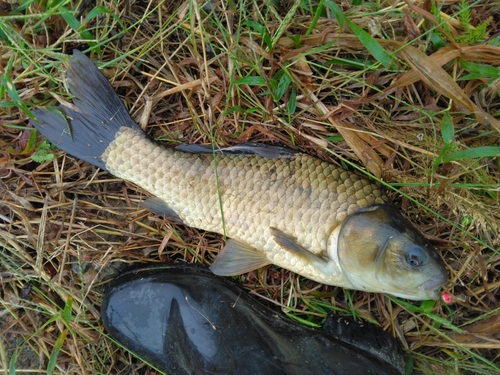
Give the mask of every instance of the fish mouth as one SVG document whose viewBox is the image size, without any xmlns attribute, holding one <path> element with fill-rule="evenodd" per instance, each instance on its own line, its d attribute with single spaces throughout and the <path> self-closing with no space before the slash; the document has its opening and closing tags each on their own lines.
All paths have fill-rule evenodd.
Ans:
<svg viewBox="0 0 500 375">
<path fill-rule="evenodd" d="M 420 289 L 425 292 L 429 292 L 433 293 L 443 285 L 444 285 L 447 279 L 447 275 L 438 275 L 420 285 Z"/>
</svg>

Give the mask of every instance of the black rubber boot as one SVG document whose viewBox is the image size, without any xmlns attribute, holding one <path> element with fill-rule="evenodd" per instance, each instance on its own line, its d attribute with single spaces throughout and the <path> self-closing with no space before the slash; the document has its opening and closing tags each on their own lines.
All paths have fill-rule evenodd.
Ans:
<svg viewBox="0 0 500 375">
<path fill-rule="evenodd" d="M 238 285 L 227 279 L 215 276 L 206 268 L 182 265 L 161 265 L 127 272 L 113 281 L 102 303 L 102 315 L 105 327 L 111 336 L 137 355 L 170 375 L 191 374 L 253 374 L 257 375 L 300 374 L 401 374 L 403 367 L 402 354 L 392 338 L 381 330 L 354 325 L 352 329 L 336 320 L 330 318 L 326 330 L 314 330 L 290 321 L 257 301 Z M 350 344 L 333 336 L 344 331 Z"/>
</svg>

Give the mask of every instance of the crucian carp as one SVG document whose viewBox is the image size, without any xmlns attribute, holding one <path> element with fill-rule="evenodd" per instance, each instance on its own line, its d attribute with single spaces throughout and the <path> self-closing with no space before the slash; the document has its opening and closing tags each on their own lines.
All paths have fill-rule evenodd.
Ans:
<svg viewBox="0 0 500 375">
<path fill-rule="evenodd" d="M 321 283 L 370 292 L 386 293 L 413 300 L 437 299 L 436 290 L 446 282 L 447 275 L 444 265 L 434 248 L 399 212 L 374 182 L 355 173 L 303 154 L 263 145 L 241 145 L 208 152 L 201 146 L 186 146 L 175 149 L 167 148 L 150 139 L 134 121 L 106 78 L 85 54 L 76 50 L 69 60 L 66 78 L 68 87 L 74 98 L 72 107 L 59 106 L 60 113 L 43 109 L 33 110 L 36 120 L 31 122 L 35 128 L 56 146 L 74 156 L 97 166 L 120 178 L 128 180 L 155 196 L 145 204 L 149 209 L 179 223 L 225 235 L 229 238 L 210 268 L 216 275 L 237 275 L 272 263 Z"/>
</svg>

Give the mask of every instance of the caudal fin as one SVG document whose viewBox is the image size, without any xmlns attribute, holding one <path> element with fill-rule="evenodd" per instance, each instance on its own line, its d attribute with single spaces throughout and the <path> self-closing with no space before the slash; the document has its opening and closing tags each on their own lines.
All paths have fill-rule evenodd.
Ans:
<svg viewBox="0 0 500 375">
<path fill-rule="evenodd" d="M 32 111 L 36 117 L 36 121 L 31 121 L 34 127 L 52 143 L 59 148 L 76 157 L 106 170 L 106 166 L 100 157 L 121 127 L 135 128 L 138 132 L 143 130 L 133 121 L 124 105 L 106 78 L 93 63 L 90 59 L 78 50 L 75 50 L 69 60 L 66 78 L 70 92 L 75 96 L 73 100 L 74 106 L 70 108 L 62 105 L 57 108 L 65 116 L 66 120 L 56 113 L 43 109 L 37 109 Z"/>
</svg>

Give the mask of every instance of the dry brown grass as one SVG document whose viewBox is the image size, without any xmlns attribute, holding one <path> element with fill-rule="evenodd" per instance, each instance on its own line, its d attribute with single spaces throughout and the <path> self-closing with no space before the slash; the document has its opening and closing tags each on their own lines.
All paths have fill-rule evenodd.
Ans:
<svg viewBox="0 0 500 375">
<path fill-rule="evenodd" d="M 91 57 L 101 66 L 139 124 L 152 136 L 162 137 L 172 143 L 214 143 L 227 145 L 250 141 L 289 146 L 331 162 L 359 166 L 380 177 L 403 212 L 434 243 L 449 269 L 450 279 L 445 288 L 453 297 L 452 303 L 409 303 L 385 296 L 341 290 L 312 282 L 273 265 L 241 276 L 242 284 L 265 302 L 311 325 L 320 324 L 328 312 L 335 311 L 375 322 L 398 338 L 418 372 L 429 374 L 492 374 L 499 371 L 500 327 L 500 239 L 500 173 L 498 156 L 434 163 L 446 145 L 441 132 L 441 122 L 446 113 L 452 114 L 454 134 L 448 153 L 499 144 L 500 78 L 477 77 L 466 81 L 461 60 L 498 68 L 500 64 L 499 21 L 500 8 L 495 0 L 472 4 L 469 26 L 474 27 L 492 17 L 482 38 L 455 42 L 471 31 L 458 21 L 444 27 L 442 20 L 459 15 L 462 9 L 457 1 L 440 2 L 441 19 L 424 3 L 384 1 L 379 5 L 343 6 L 347 17 L 377 38 L 384 49 L 395 56 L 391 65 L 384 67 L 377 62 L 346 25 L 342 31 L 333 16 L 312 21 L 314 10 L 289 0 L 276 8 L 249 0 L 233 8 L 230 2 L 149 1 L 108 3 L 98 0 L 96 5 L 109 9 L 109 14 L 86 2 L 64 4 L 83 25 L 76 31 L 68 26 L 66 11 L 57 4 L 29 2 L 27 8 L 13 12 L 19 6 L 0 3 L 1 63 L 2 75 L 0 121 L 0 276 L 2 283 L 0 321 L 0 371 L 20 373 L 44 373 L 56 357 L 54 373 L 75 374 L 145 374 L 154 371 L 117 346 L 102 330 L 99 307 L 106 280 L 127 265 L 166 261 L 210 264 L 224 242 L 220 236 L 173 224 L 143 210 L 138 204 L 147 196 L 142 190 L 56 150 L 54 159 L 38 164 L 29 157 L 35 149 L 26 109 L 70 100 L 63 86 L 64 54 L 74 49 L 87 50 L 92 45 Z M 292 79 L 280 97 L 274 101 L 267 88 L 283 71 Z M 251 20 L 267 29 L 271 46 L 257 29 L 243 20 Z M 257 76 L 259 85 L 238 84 L 237 79 Z M 439 29 L 446 47 L 434 48 Z M 102 12 L 84 23 L 92 8 Z M 289 108 L 297 95 L 295 110 Z"/>
</svg>

